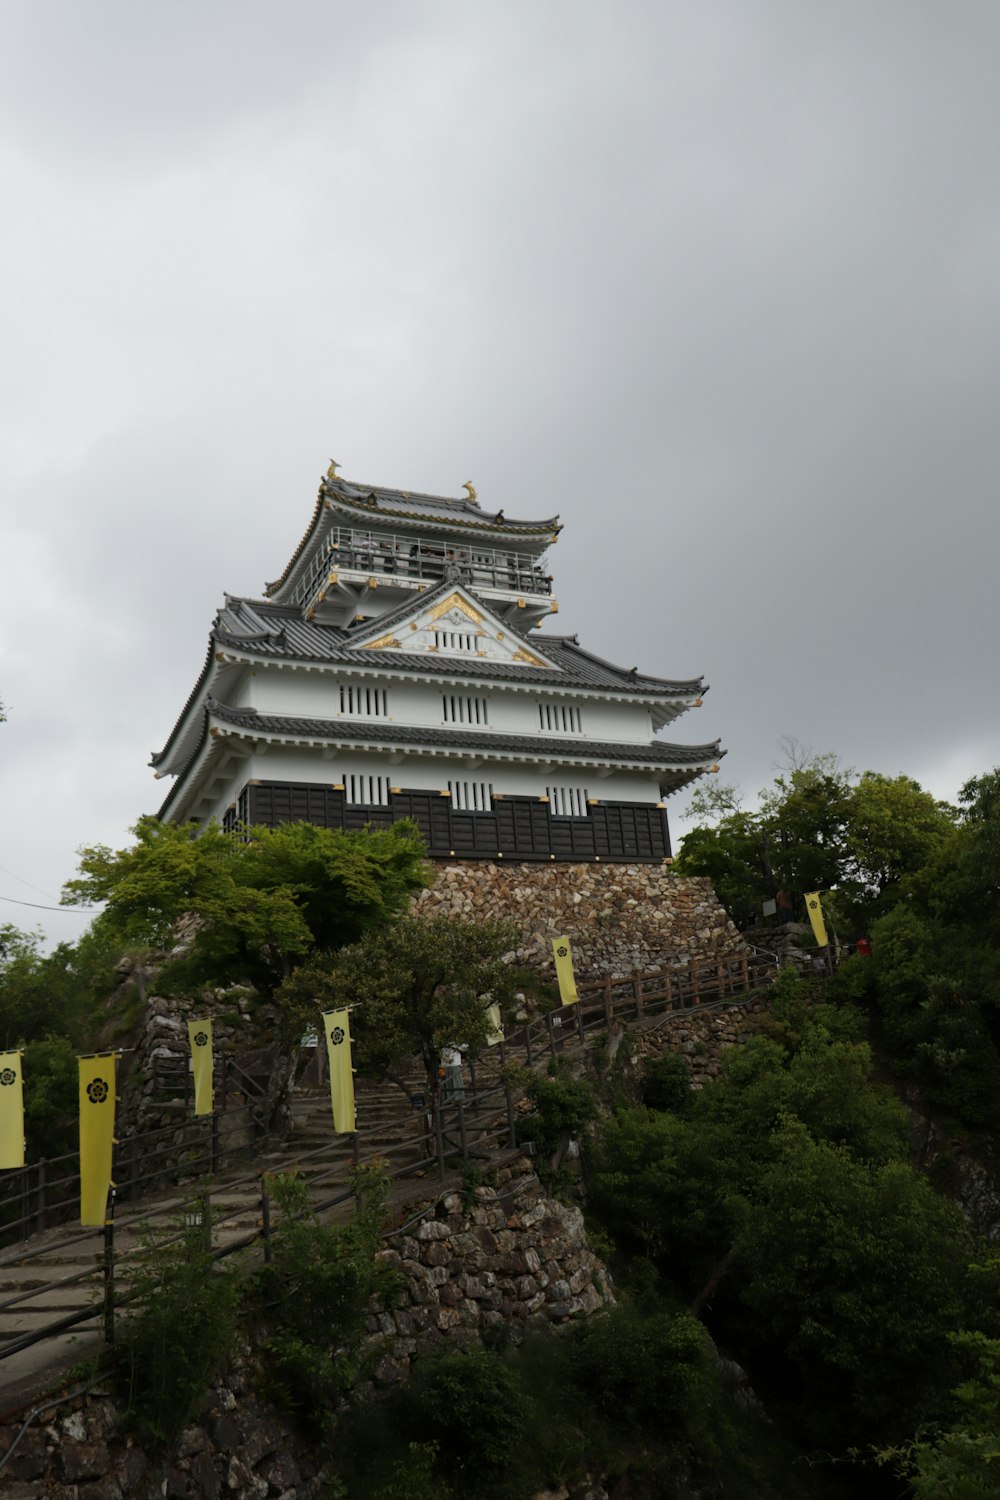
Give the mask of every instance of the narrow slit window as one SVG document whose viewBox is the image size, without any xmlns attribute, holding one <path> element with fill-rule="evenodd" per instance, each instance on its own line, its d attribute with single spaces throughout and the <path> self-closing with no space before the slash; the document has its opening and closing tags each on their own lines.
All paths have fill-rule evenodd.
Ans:
<svg viewBox="0 0 1000 1500">
<path fill-rule="evenodd" d="M 492 783 L 462 780 L 450 780 L 448 784 L 453 810 L 461 811 L 488 812 L 492 811 L 492 800 L 493 788 Z"/>
<path fill-rule="evenodd" d="M 538 704 L 539 727 L 541 731 L 565 734 L 582 734 L 582 719 L 580 709 L 574 705 L 548 702 Z"/>
<path fill-rule="evenodd" d="M 388 717 L 388 689 L 361 684 L 348 683 L 340 685 L 340 713 L 354 717 L 383 718 Z"/>
<path fill-rule="evenodd" d="M 348 805 L 363 806 L 384 806 L 389 804 L 390 777 L 367 773 L 345 773 L 342 777 L 345 791 L 345 799 Z"/>
<path fill-rule="evenodd" d="M 486 698 L 449 694 L 445 694 L 442 698 L 443 716 L 444 722 L 471 726 L 488 724 L 488 706 Z"/>
<path fill-rule="evenodd" d="M 434 644 L 435 650 L 460 653 L 471 653 L 477 650 L 477 637 L 475 632 L 467 631 L 434 630 Z"/>
<path fill-rule="evenodd" d="M 549 807 L 551 816 L 570 817 L 587 817 L 588 794 L 586 788 L 578 787 L 555 786 L 546 788 L 549 799 Z"/>
</svg>

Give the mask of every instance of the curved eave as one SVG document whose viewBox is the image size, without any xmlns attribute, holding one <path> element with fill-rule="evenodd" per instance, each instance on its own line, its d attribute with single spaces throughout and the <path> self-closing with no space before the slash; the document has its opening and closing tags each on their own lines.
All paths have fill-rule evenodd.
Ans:
<svg viewBox="0 0 1000 1500">
<path fill-rule="evenodd" d="M 718 741 L 696 747 L 653 742 L 644 745 L 613 742 L 582 743 L 574 740 L 500 734 L 482 735 L 422 726 L 379 725 L 352 721 L 333 721 L 259 715 L 245 710 L 231 710 L 219 704 L 208 705 L 209 737 L 228 737 L 307 748 L 329 748 L 448 758 L 475 756 L 508 762 L 580 764 L 657 773 L 672 771 L 707 771 L 723 754 Z"/>
<path fill-rule="evenodd" d="M 242 670 L 244 662 L 217 649 L 216 635 L 213 630 L 202 670 L 161 751 L 152 753 L 148 764 L 155 770 L 158 776 L 177 774 L 188 763 L 202 731 L 202 718 L 205 702 L 217 690 L 225 690 L 230 679 Z"/>
<path fill-rule="evenodd" d="M 283 671 L 357 676 L 389 681 L 405 681 L 532 694 L 543 688 L 559 696 L 648 707 L 658 729 L 695 705 L 707 688 L 700 680 L 659 693 L 644 685 L 615 687 L 594 685 L 569 679 L 557 668 L 501 664 L 505 671 L 518 671 L 518 677 L 501 676 L 477 669 L 477 665 L 450 658 L 435 658 L 432 665 L 419 655 L 405 665 L 398 660 L 401 653 L 392 653 L 394 660 L 388 662 L 386 651 L 372 651 L 360 660 L 356 655 L 334 658 L 290 659 L 252 653 L 245 644 L 219 633 L 217 638 L 220 659 L 251 668 L 268 667 Z"/>
<path fill-rule="evenodd" d="M 293 585 L 299 568 L 319 544 L 340 510 L 349 524 L 355 524 L 361 517 L 370 528 L 373 516 L 416 523 L 425 531 L 445 534 L 456 529 L 494 537 L 509 546 L 513 539 L 537 542 L 543 547 L 558 536 L 562 526 L 557 517 L 538 521 L 499 521 L 487 514 L 477 515 L 478 509 L 447 497 L 426 496 L 422 498 L 456 506 L 454 516 L 436 516 L 420 510 L 406 510 L 406 506 L 356 500 L 332 489 L 324 482 L 320 488 L 311 518 L 303 535 L 279 578 L 264 585 L 267 598 L 279 598 L 280 592 Z"/>
<path fill-rule="evenodd" d="M 583 746 L 567 740 L 551 741 L 513 736 L 501 743 L 450 732 L 434 730 L 433 741 L 414 740 L 413 731 L 398 733 L 390 725 L 376 731 L 372 726 L 309 720 L 281 722 L 211 703 L 206 707 L 201 735 L 192 755 L 158 810 L 157 817 L 185 819 L 199 800 L 205 782 L 215 762 L 237 742 L 253 750 L 263 744 L 306 750 L 333 750 L 460 761 L 472 756 L 507 764 L 564 766 L 609 771 L 634 771 L 656 777 L 662 792 L 669 794 L 715 768 L 725 753 L 717 742 L 699 746 L 660 745 L 655 742 L 643 748 L 620 744 Z"/>
<path fill-rule="evenodd" d="M 310 520 L 304 533 L 282 573 L 278 579 L 270 583 L 266 583 L 264 589 L 265 595 L 269 597 L 274 596 L 290 580 L 299 561 L 307 551 L 310 542 L 328 506 L 321 485 Z"/>
<path fill-rule="evenodd" d="M 381 501 L 366 502 L 334 494 L 325 497 L 332 511 L 342 510 L 350 517 L 360 515 L 370 519 L 373 515 L 419 523 L 423 527 L 447 530 L 455 527 L 493 533 L 508 540 L 512 537 L 537 537 L 549 540 L 555 537 L 562 528 L 557 517 L 532 521 L 505 518 L 501 520 L 486 513 L 477 514 L 474 510 L 456 509 L 453 514 L 442 515 L 419 509 L 407 509 L 404 502 L 398 505 Z"/>
</svg>

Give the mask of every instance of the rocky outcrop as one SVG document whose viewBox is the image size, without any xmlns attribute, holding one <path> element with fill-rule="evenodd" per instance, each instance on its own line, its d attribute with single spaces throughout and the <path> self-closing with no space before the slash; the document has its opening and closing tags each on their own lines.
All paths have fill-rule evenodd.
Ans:
<svg viewBox="0 0 1000 1500">
<path fill-rule="evenodd" d="M 544 864 L 505 865 L 457 861 L 440 864 L 436 883 L 413 900 L 415 913 L 472 920 L 505 919 L 516 923 L 522 934 L 516 953 L 517 962 L 549 977 L 554 974 L 552 938 L 565 934 L 572 936 L 576 973 L 582 978 L 652 970 L 669 963 L 699 962 L 744 951 L 742 940 L 706 877 L 678 877 L 669 867 L 648 865 Z"/>
<path fill-rule="evenodd" d="M 669 1053 L 682 1055 L 690 1067 L 692 1087 L 699 1089 L 719 1075 L 723 1051 L 741 1043 L 747 1033 L 755 1028 L 768 1009 L 766 1001 L 756 998 L 745 1003 L 731 1005 L 722 1010 L 707 1011 L 703 1014 L 691 1013 L 666 1018 L 661 1024 L 642 1031 L 638 1037 L 639 1058 L 647 1060 Z"/>
<path fill-rule="evenodd" d="M 508 1323 L 515 1338 L 527 1327 L 562 1324 L 594 1312 L 615 1301 L 611 1281 L 601 1261 L 588 1248 L 581 1210 L 546 1197 L 527 1159 L 499 1171 L 496 1187 L 475 1187 L 468 1205 L 458 1192 L 443 1199 L 441 1217 L 428 1218 L 408 1232 L 392 1238 L 382 1257 L 400 1271 L 406 1291 L 396 1307 L 371 1315 L 369 1337 L 389 1340 L 376 1371 L 378 1381 L 386 1384 L 402 1378 L 419 1352 L 440 1342 L 444 1334 L 475 1342 L 484 1331 Z"/>
</svg>

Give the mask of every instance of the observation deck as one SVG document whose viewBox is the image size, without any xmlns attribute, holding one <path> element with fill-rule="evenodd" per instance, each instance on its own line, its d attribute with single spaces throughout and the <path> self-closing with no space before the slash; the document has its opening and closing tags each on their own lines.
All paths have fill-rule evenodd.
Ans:
<svg viewBox="0 0 1000 1500">
<path fill-rule="evenodd" d="M 552 597 L 552 578 L 544 555 L 490 546 L 472 538 L 428 538 L 410 533 L 354 527 L 331 527 L 287 597 L 289 602 L 301 608 L 306 617 L 347 625 L 362 611 L 368 619 L 396 606 L 409 594 L 419 593 L 447 579 L 464 584 L 506 616 L 517 617 L 522 629 L 558 609 Z M 378 590 L 378 603 L 372 596 Z"/>
</svg>

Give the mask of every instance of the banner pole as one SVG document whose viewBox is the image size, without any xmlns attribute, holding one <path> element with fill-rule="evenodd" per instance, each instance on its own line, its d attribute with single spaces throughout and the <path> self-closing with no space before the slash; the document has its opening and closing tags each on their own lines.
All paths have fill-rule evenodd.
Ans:
<svg viewBox="0 0 1000 1500">
<path fill-rule="evenodd" d="M 114 1347 L 115 1337 L 114 1218 L 116 1192 L 113 1186 L 108 1194 L 107 1216 L 103 1227 L 104 1247 L 103 1258 L 104 1312 L 103 1317 L 105 1342 L 110 1347 Z"/>
</svg>

